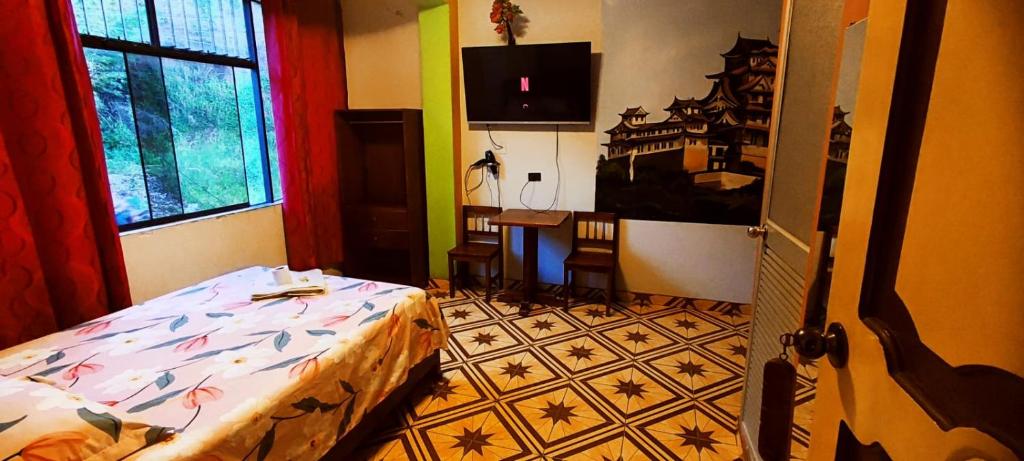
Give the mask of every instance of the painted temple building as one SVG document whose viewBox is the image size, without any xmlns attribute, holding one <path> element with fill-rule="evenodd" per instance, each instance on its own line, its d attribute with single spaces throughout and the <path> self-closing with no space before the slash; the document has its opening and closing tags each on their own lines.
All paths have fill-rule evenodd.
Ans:
<svg viewBox="0 0 1024 461">
<path fill-rule="evenodd" d="M 850 145 L 852 133 L 852 127 L 846 121 L 846 116 L 849 112 L 843 111 L 840 106 L 834 106 L 833 117 L 830 133 L 830 137 L 828 155 L 828 159 L 843 163 L 848 163 Z"/>
<path fill-rule="evenodd" d="M 608 160 L 622 163 L 633 179 L 637 170 L 650 169 L 684 170 L 691 174 L 710 172 L 744 172 L 748 174 L 754 169 L 765 169 L 768 146 L 768 131 L 773 99 L 773 90 L 778 48 L 767 39 L 751 39 L 738 36 L 735 45 L 723 55 L 725 70 L 705 76 L 713 82 L 709 93 L 703 98 L 674 99 L 664 110 L 669 115 L 662 121 L 647 121 L 651 114 L 642 107 L 628 108 L 620 114 L 621 120 L 616 126 L 606 131 L 611 137 L 606 144 Z"/>
</svg>

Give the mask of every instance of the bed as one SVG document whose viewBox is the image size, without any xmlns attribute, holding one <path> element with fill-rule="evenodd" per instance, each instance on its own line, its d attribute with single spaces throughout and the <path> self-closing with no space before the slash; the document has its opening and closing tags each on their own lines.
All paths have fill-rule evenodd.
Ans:
<svg viewBox="0 0 1024 461">
<path fill-rule="evenodd" d="M 130 459 L 320 459 L 341 441 L 329 457 L 337 459 L 339 450 L 347 450 L 384 408 L 389 407 L 422 377 L 437 370 L 438 350 L 446 346 L 449 332 L 435 301 L 419 288 L 339 277 L 328 277 L 329 294 L 320 296 L 249 301 L 253 281 L 269 268 L 255 267 L 231 273 L 63 331 L 0 352 L 0 379 L 24 394 L 25 384 L 68 392 L 70 401 L 84 403 L 76 412 L 89 428 L 101 430 L 88 438 L 132 439 L 127 428 L 139 427 L 142 445 L 130 448 Z M 60 405 L 8 405 L 17 394 L 0 397 L 0 460 L 20 451 L 34 428 Z M 41 436 L 66 431 L 48 424 Z"/>
</svg>

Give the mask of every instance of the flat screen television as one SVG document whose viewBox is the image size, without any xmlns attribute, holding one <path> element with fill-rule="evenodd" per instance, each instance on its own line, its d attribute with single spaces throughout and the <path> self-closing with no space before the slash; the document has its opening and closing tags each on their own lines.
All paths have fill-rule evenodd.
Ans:
<svg viewBox="0 0 1024 461">
<path fill-rule="evenodd" d="M 535 123 L 588 124 L 591 120 L 591 42 L 575 42 L 571 43 L 478 47 L 463 47 L 462 52 L 467 116 L 469 123 Z"/>
</svg>

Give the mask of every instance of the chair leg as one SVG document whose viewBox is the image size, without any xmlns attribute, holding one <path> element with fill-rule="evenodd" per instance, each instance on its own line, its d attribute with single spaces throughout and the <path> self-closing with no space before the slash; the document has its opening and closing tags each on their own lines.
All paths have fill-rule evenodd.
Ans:
<svg viewBox="0 0 1024 461">
<path fill-rule="evenodd" d="M 606 315 L 610 316 L 612 313 L 612 306 L 614 298 L 615 280 L 615 275 L 614 271 L 607 274 L 606 293 Z"/>
<path fill-rule="evenodd" d="M 450 256 L 448 259 L 449 291 L 450 298 L 455 298 L 455 288 L 456 280 L 455 265 L 453 260 Z"/>
<path fill-rule="evenodd" d="M 492 278 L 491 267 L 490 261 L 485 263 L 485 287 L 485 301 L 489 303 L 491 299 L 492 282 Z"/>
<path fill-rule="evenodd" d="M 503 249 L 499 251 L 498 260 L 498 279 L 499 289 L 503 290 L 505 287 L 504 274 L 505 276 L 504 270 L 504 266 Z"/>
<path fill-rule="evenodd" d="M 563 291 L 565 298 L 565 306 L 567 310 L 570 306 L 569 277 L 570 271 L 568 267 L 565 267 L 563 271 Z"/>
</svg>

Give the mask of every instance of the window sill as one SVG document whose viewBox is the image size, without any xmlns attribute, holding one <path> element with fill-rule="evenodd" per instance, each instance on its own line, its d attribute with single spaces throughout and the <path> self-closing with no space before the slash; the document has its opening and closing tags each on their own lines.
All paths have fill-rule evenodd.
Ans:
<svg viewBox="0 0 1024 461">
<path fill-rule="evenodd" d="M 203 221 L 220 219 L 228 216 L 260 210 L 266 208 L 282 206 L 282 200 L 270 203 L 256 205 L 245 208 L 204 216 L 158 225 L 119 232 L 121 237 L 133 235 L 149 233 L 172 227 Z"/>
</svg>

